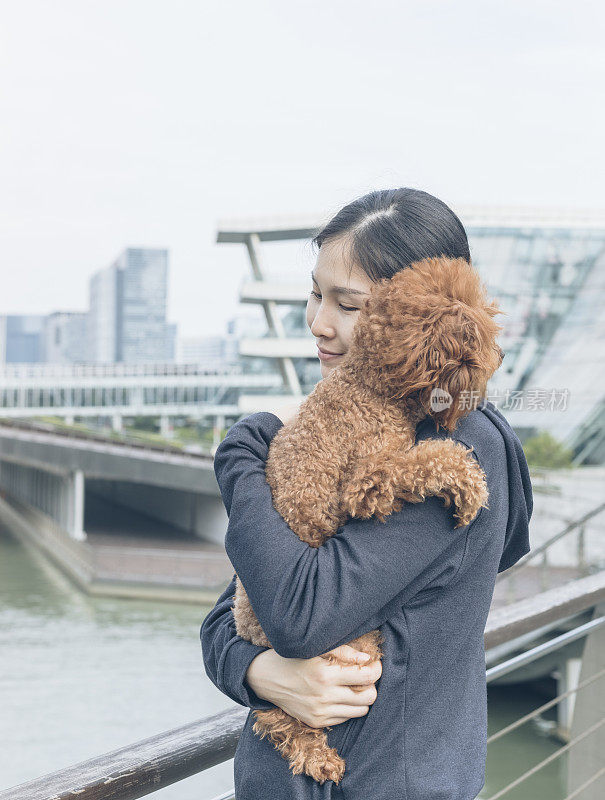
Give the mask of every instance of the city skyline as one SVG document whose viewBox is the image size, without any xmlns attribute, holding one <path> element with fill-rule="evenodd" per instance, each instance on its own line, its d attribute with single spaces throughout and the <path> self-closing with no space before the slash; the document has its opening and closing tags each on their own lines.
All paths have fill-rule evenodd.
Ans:
<svg viewBox="0 0 605 800">
<path fill-rule="evenodd" d="M 370 189 L 406 185 L 432 192 L 455 209 L 463 203 L 536 205 L 578 208 L 603 208 L 600 175 L 605 174 L 605 158 L 600 141 L 604 115 L 601 99 L 605 62 L 600 35 L 605 9 L 596 3 L 562 4 L 535 0 L 523 4 L 441 3 L 376 2 L 371 9 L 344 2 L 306 3 L 304 9 L 268 2 L 209 7 L 191 1 L 170 6 L 155 2 L 87 4 L 64 0 L 50 5 L 34 0 L 26 5 L 4 5 L 0 65 L 8 77 L 0 91 L 4 114 L 0 167 L 3 176 L 0 234 L 3 244 L 3 289 L 0 312 L 45 313 L 53 309 L 83 309 L 87 301 L 87 274 L 106 265 L 123 246 L 169 247 L 173 263 L 167 317 L 178 322 L 183 335 L 218 334 L 237 310 L 237 284 L 249 271 L 242 251 L 215 244 L 217 220 L 231 216 L 314 213 L 323 218 Z M 295 271 L 309 252 L 301 247 L 283 259 L 282 270 Z"/>
<path fill-rule="evenodd" d="M 87 310 L 54 310 L 45 315 L 0 314 L 0 363 L 90 363 L 144 363 L 175 360 L 177 326 L 166 319 L 166 303 L 169 266 L 169 251 L 164 248 L 138 248 L 126 247 L 107 266 L 94 272 L 89 279 L 89 301 Z"/>
</svg>

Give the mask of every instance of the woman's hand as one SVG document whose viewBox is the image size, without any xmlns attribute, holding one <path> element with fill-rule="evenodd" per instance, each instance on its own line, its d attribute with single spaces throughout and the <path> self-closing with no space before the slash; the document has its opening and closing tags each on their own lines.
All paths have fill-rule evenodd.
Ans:
<svg viewBox="0 0 605 800">
<path fill-rule="evenodd" d="M 258 696 L 280 707 L 290 715 L 315 728 L 339 724 L 351 718 L 364 716 L 377 697 L 377 691 L 374 685 L 382 673 L 382 665 L 380 660 L 367 666 L 363 665 L 364 654 L 348 645 L 343 645 L 329 652 L 351 663 L 346 666 L 330 664 L 326 658 L 328 653 L 309 659 L 283 658 L 271 649 L 261 652 L 251 663 L 246 674 L 247 683 Z M 364 685 L 360 691 L 350 687 Z"/>
</svg>

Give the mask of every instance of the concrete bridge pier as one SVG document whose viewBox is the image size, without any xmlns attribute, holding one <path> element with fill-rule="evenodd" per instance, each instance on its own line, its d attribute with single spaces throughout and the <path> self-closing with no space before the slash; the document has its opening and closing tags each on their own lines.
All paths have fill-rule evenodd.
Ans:
<svg viewBox="0 0 605 800">
<path fill-rule="evenodd" d="M 225 426 L 225 414 L 217 414 L 214 419 L 213 432 L 213 445 L 216 450 L 221 441 L 221 433 Z"/>
<path fill-rule="evenodd" d="M 559 734 L 565 741 L 569 741 L 572 724 L 575 705 L 577 695 L 575 691 L 578 685 L 582 666 L 582 657 L 575 656 L 565 659 L 554 673 L 557 681 L 557 695 L 562 694 L 568 691 L 573 692 L 557 704 L 557 721 Z"/>
<path fill-rule="evenodd" d="M 68 475 L 67 482 L 67 490 L 69 499 L 68 504 L 68 524 L 67 529 L 70 536 L 76 540 L 83 541 L 87 539 L 84 527 L 85 489 L 85 479 L 82 470 L 75 470 Z"/>
<path fill-rule="evenodd" d="M 84 541 L 86 537 L 84 522 L 85 479 L 83 472 L 78 469 L 68 472 L 48 471 L 7 461 L 0 461 L 0 488 L 15 499 L 46 514 L 75 540 Z"/>
<path fill-rule="evenodd" d="M 160 432 L 161 436 L 167 439 L 171 438 L 172 434 L 172 429 L 170 419 L 170 417 L 166 415 L 160 415 Z"/>
<path fill-rule="evenodd" d="M 104 527 L 103 515 L 101 511 L 95 511 L 100 499 L 116 510 L 124 509 L 144 515 L 141 519 L 142 527 L 144 519 L 154 520 L 151 526 L 156 528 L 164 522 L 167 527 L 167 537 L 171 539 L 178 530 L 186 535 L 186 540 L 192 536 L 205 543 L 223 545 L 225 526 L 225 512 L 220 496 L 140 483 L 135 483 L 124 481 L 110 481 L 89 478 L 86 482 L 90 509 L 95 517 L 94 530 L 89 531 L 91 535 Z M 125 535 L 126 530 L 120 530 L 121 535 Z"/>
</svg>

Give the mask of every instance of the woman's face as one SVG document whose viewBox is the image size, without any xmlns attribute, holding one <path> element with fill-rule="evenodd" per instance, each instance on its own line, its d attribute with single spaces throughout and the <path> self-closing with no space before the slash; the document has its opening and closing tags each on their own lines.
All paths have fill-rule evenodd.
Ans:
<svg viewBox="0 0 605 800">
<path fill-rule="evenodd" d="M 315 268 L 312 273 L 312 289 L 307 303 L 306 316 L 307 323 L 316 341 L 321 367 L 322 378 L 326 377 L 332 370 L 340 364 L 351 343 L 354 326 L 360 311 L 373 285 L 372 281 L 361 268 L 355 265 L 349 277 L 349 268 L 343 257 L 343 239 L 334 239 L 323 243 L 319 251 Z M 331 356 L 325 355 L 318 350 L 326 351 L 339 355 Z"/>
</svg>

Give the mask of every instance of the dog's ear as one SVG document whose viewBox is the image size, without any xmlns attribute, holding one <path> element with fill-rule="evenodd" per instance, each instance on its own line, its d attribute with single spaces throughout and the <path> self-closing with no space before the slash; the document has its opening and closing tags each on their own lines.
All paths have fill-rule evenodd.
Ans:
<svg viewBox="0 0 605 800">
<path fill-rule="evenodd" d="M 449 313 L 444 313 L 435 320 L 432 330 L 428 333 L 425 346 L 413 366 L 412 371 L 416 378 L 423 406 L 436 422 L 450 431 L 454 431 L 458 421 L 476 408 L 486 395 L 488 382 L 502 362 L 501 350 L 494 340 L 501 327 L 491 319 L 499 311 L 495 306 L 486 304 L 483 308 L 461 306 Z M 431 386 L 421 390 L 424 381 L 430 381 Z"/>
<path fill-rule="evenodd" d="M 413 396 L 438 423 L 449 430 L 454 430 L 457 420 L 470 412 L 484 397 L 489 379 L 501 364 L 502 352 L 495 340 L 501 328 L 492 318 L 501 312 L 495 302 L 489 303 L 478 273 L 467 261 L 440 256 L 421 260 L 374 285 L 358 319 L 347 358 L 359 367 L 363 362 L 364 379 L 373 383 L 381 393 L 390 398 L 402 400 Z"/>
</svg>

